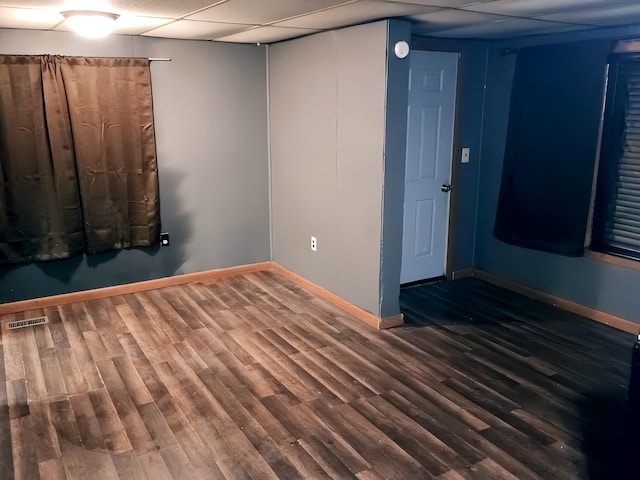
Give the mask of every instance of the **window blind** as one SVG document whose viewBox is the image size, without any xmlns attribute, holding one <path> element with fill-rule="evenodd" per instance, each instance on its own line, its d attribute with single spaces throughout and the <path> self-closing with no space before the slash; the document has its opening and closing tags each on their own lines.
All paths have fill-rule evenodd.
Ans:
<svg viewBox="0 0 640 480">
<path fill-rule="evenodd" d="M 604 123 L 601 163 L 598 180 L 592 249 L 634 258 L 640 258 L 640 56 L 636 55 L 616 56 L 611 62 Z"/>
</svg>

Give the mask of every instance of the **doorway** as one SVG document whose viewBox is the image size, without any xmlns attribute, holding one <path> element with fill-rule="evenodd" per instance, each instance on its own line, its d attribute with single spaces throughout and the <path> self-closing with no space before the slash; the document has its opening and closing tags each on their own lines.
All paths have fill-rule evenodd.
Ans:
<svg viewBox="0 0 640 480">
<path fill-rule="evenodd" d="M 410 73 L 407 121 L 407 147 L 406 151 L 402 262 L 400 280 L 402 284 L 443 276 L 446 271 L 446 265 L 449 223 L 450 191 L 456 186 L 451 186 L 451 177 L 458 61 L 459 53 L 413 50 L 410 56 Z"/>
</svg>

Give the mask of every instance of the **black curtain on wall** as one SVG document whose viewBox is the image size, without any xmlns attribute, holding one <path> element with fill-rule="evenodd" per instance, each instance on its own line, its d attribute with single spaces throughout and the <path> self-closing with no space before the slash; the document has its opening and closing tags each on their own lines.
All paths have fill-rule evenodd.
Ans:
<svg viewBox="0 0 640 480">
<path fill-rule="evenodd" d="M 159 196 L 149 63 L 148 59 L 0 55 L 0 264 L 61 259 L 86 252 L 90 254 L 125 248 L 152 245 L 158 242 L 160 227 Z"/>
<path fill-rule="evenodd" d="M 569 255 L 582 255 L 588 218 L 605 84 L 607 56 L 611 49 L 611 40 L 598 40 L 522 49 L 518 51 L 511 100 L 502 180 L 494 232 L 495 237 L 505 242 L 529 248 Z"/>
</svg>

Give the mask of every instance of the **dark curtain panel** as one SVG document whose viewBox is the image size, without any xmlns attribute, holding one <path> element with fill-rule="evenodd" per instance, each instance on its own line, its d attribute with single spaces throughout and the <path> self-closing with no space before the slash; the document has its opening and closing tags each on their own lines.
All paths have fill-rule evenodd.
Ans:
<svg viewBox="0 0 640 480">
<path fill-rule="evenodd" d="M 607 59 L 611 46 L 611 41 L 599 40 L 521 49 L 518 53 L 512 93 L 502 181 L 497 213 L 494 235 L 502 241 L 525 247 L 570 255 L 582 255 L 587 224 L 603 100 Z"/>
<path fill-rule="evenodd" d="M 0 56 L 0 261 L 5 263 L 66 258 L 84 252 L 84 236 L 68 111 L 64 97 L 64 84 L 58 75 L 43 83 L 43 61 L 39 56 Z M 53 97 L 45 107 L 45 96 Z"/>
<path fill-rule="evenodd" d="M 0 208 L 0 263 L 64 258 L 84 252 L 92 254 L 121 248 L 152 245 L 158 241 L 160 228 L 159 199 L 150 76 L 148 60 L 38 56 L 0 56 Z"/>
<path fill-rule="evenodd" d="M 87 252 L 94 253 L 134 246 L 148 246 L 158 241 L 160 232 L 158 184 L 149 63 L 148 59 L 129 59 L 68 57 L 51 59 L 52 63 L 60 65 L 68 100 L 84 219 L 84 228 Z"/>
</svg>

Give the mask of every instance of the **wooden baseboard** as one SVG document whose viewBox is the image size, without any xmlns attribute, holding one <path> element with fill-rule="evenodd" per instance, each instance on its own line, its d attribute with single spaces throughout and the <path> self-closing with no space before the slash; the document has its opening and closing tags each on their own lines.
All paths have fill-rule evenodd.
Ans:
<svg viewBox="0 0 640 480">
<path fill-rule="evenodd" d="M 354 317 L 377 329 L 385 329 L 404 325 L 403 313 L 391 317 L 380 318 L 356 306 L 327 290 L 273 262 L 268 261 L 252 264 L 192 273 L 128 284 L 33 299 L 9 303 L 0 304 L 0 315 L 9 314 L 78 302 L 127 294 L 229 276 L 268 270 L 275 270 L 312 293 L 324 299 Z M 640 333 L 640 325 L 630 321 L 544 292 L 503 278 L 479 269 L 464 269 L 453 273 L 453 279 L 473 276 L 532 298 L 572 312 L 629 333 L 636 334 Z"/>
<path fill-rule="evenodd" d="M 179 275 L 128 284 L 83 291 L 20 301 L 10 303 L 0 304 L 0 315 L 9 314 L 91 300 L 139 292 L 224 277 L 267 270 L 273 270 L 278 272 L 312 293 L 324 299 L 347 313 L 377 329 L 385 329 L 403 325 L 404 319 L 401 313 L 392 317 L 380 318 L 352 304 L 338 296 L 271 261 L 264 262 Z"/>
<path fill-rule="evenodd" d="M 51 296 L 8 303 L 0 304 L 0 315 L 8 314 L 90 300 L 145 291 L 228 276 L 260 271 L 272 268 L 272 261 L 258 263 L 191 273 L 133 283 Z"/>
<path fill-rule="evenodd" d="M 395 316 L 386 318 L 380 318 L 354 305 L 335 294 L 273 262 L 273 269 L 284 276 L 308 291 L 322 298 L 340 309 L 373 327 L 379 329 L 385 329 L 403 325 L 404 321 L 404 317 L 401 313 Z"/>
<path fill-rule="evenodd" d="M 378 328 L 381 330 L 401 326 L 404 324 L 404 313 L 400 313 L 394 316 L 381 318 Z"/>
<path fill-rule="evenodd" d="M 516 282 L 511 281 L 490 273 L 477 269 L 473 269 L 473 276 L 488 282 L 534 299 L 547 303 L 596 321 L 626 332 L 638 335 L 640 331 L 640 324 L 635 323 L 620 317 L 615 316 L 550 294 Z"/>
<path fill-rule="evenodd" d="M 466 269 L 456 270 L 452 272 L 451 279 L 454 280 L 462 278 L 470 277 L 474 276 L 474 269 L 472 268 L 464 268 Z"/>
</svg>

